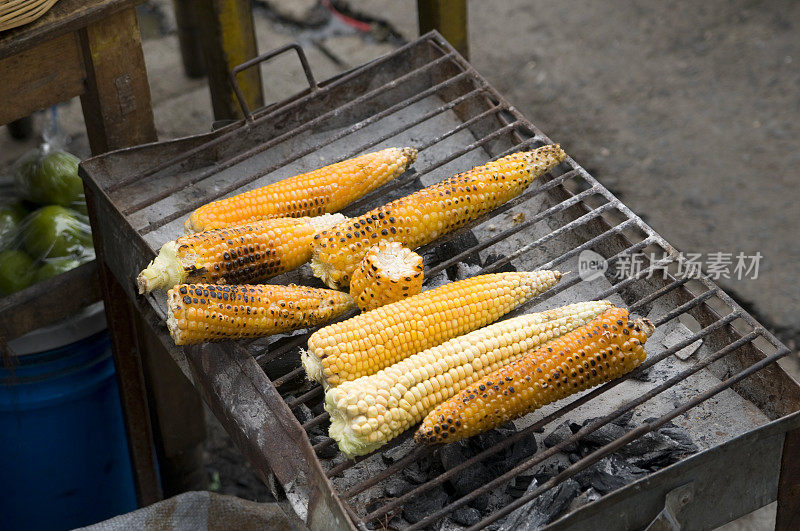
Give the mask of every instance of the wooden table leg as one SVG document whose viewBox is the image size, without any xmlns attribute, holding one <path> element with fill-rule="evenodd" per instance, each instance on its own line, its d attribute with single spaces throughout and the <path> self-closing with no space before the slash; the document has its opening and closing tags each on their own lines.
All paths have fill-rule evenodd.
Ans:
<svg viewBox="0 0 800 531">
<path fill-rule="evenodd" d="M 157 140 L 138 23 L 134 8 L 129 8 L 120 11 L 79 31 L 79 36 L 87 78 L 85 93 L 80 97 L 92 154 L 98 154 L 111 150 Z"/>
<path fill-rule="evenodd" d="M 775 529 L 779 531 L 800 530 L 800 427 L 786 433 L 784 443 L 779 481 L 776 522 Z"/>
<path fill-rule="evenodd" d="M 469 58 L 467 4 L 467 0 L 417 0 L 419 29 L 421 35 L 435 29 L 465 58 Z"/>
<path fill-rule="evenodd" d="M 250 0 L 200 0 L 195 3 L 197 21 L 203 36 L 202 45 L 215 119 L 219 120 L 241 118 L 242 114 L 229 79 L 231 69 L 258 55 L 252 11 Z M 255 67 L 239 74 L 237 78 L 250 110 L 263 107 L 262 85 L 259 68 Z"/>
</svg>

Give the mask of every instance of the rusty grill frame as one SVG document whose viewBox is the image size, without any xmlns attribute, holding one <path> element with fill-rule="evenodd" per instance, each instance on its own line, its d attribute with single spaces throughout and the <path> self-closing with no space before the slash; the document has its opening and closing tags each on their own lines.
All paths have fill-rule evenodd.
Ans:
<svg viewBox="0 0 800 531">
<path fill-rule="evenodd" d="M 777 440 L 800 426 L 800 387 L 773 363 L 790 351 L 709 279 L 677 278 L 673 273 L 682 259 L 678 252 L 571 158 L 550 175 L 534 183 L 524 194 L 465 227 L 423 248 L 421 253 L 451 241 L 483 223 L 546 193 L 554 196 L 556 203 L 439 264 L 426 264 L 426 279 L 543 221 L 556 218 L 569 221 L 485 268 L 484 273 L 497 270 L 520 256 L 572 232 L 589 231 L 583 242 L 538 267 L 555 268 L 585 250 L 602 248 L 609 263 L 653 249 L 662 250 L 666 258 L 598 293 L 596 299 L 622 295 L 633 313 L 666 296 L 677 302 L 654 322 L 657 326 L 690 313 L 702 328 L 672 347 L 651 353 L 644 365 L 629 375 L 562 402 L 560 408 L 436 478 L 361 516 L 346 502 L 434 450 L 420 447 L 354 488 L 338 493 L 330 480 L 367 457 L 326 467 L 316 454 L 334 442 L 331 438 L 312 447 L 306 432 L 328 421 L 326 412 L 301 425 L 292 412 L 299 405 L 321 399 L 321 387 L 316 384 L 298 396 L 286 400 L 280 390 L 303 377 L 300 365 L 271 380 L 262 368 L 302 347 L 309 334 L 304 333 L 263 346 L 256 340 L 176 348 L 163 325 L 163 300 L 137 297 L 132 279 L 155 254 L 144 236 L 186 216 L 195 207 L 247 185 L 331 143 L 340 140 L 432 95 L 442 97 L 444 104 L 339 156 L 337 160 L 348 159 L 444 113 L 456 113 L 461 124 L 416 146 L 421 152 L 462 131 L 471 132 L 476 140 L 421 171 L 407 173 L 349 206 L 345 214 L 361 213 L 364 206 L 480 148 L 493 159 L 518 150 L 552 142 L 490 86 L 438 33 L 432 32 L 386 56 L 317 85 L 299 45 L 285 46 L 242 66 L 248 67 L 287 51 L 297 51 L 310 87 L 292 98 L 252 113 L 243 105 L 244 119 L 209 134 L 122 150 L 87 160 L 81 166 L 99 239 L 98 252 L 150 328 L 192 380 L 239 447 L 261 473 L 311 527 L 362 527 L 366 523 L 381 523 L 414 496 L 423 494 L 471 465 L 500 451 L 703 338 L 714 350 L 687 369 L 590 424 L 556 446 L 540 451 L 495 479 L 410 527 L 415 530 L 433 523 L 483 493 L 503 485 L 527 469 L 690 376 L 723 360 L 733 369 L 719 383 L 576 462 L 560 474 L 480 522 L 474 529 L 491 523 L 636 438 L 654 430 L 724 390 L 735 387 L 738 393 L 761 400 L 760 409 L 773 408 L 771 423 L 650 475 L 567 515 L 550 526 L 554 528 L 597 526 L 596 516 L 636 498 L 645 499 L 640 515 L 629 514 L 625 525 L 640 526 L 650 521 L 668 489 L 691 476 L 689 462 L 702 463 L 721 448 L 751 448 L 755 441 Z M 355 121 L 318 144 L 304 148 L 215 191 L 214 197 L 202 193 L 178 210 L 154 221 L 130 220 L 130 216 L 240 163 L 382 97 L 420 76 L 431 77 L 429 87 Z M 517 315 L 583 281 L 574 273 L 554 288 L 508 315 Z M 134 192 L 157 179 L 164 187 L 139 199 Z M 370 87 L 372 73 L 398 72 L 376 87 Z M 770 485 L 749 506 L 775 497 Z M 665 267 L 671 272 L 659 282 L 649 274 Z M 782 396 L 784 402 L 769 404 L 769 394 Z M 494 123 L 487 134 L 481 133 L 480 123 Z M 308 120 L 301 119 L 319 108 L 322 113 Z M 244 138 L 253 146 L 240 150 Z M 701 521 L 718 522 L 719 514 Z M 713 460 L 701 470 L 712 470 Z"/>
</svg>

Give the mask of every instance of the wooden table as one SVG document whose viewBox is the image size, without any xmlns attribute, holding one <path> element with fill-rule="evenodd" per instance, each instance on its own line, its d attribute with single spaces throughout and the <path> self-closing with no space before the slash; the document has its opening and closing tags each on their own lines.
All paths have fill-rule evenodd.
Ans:
<svg viewBox="0 0 800 531">
<path fill-rule="evenodd" d="M 95 154 L 157 140 L 135 6 L 143 0 L 60 0 L 47 14 L 33 23 L 0 33 L 0 124 L 6 124 L 73 97 L 80 95 L 91 151 Z M 89 263 L 67 273 L 38 284 L 0 300 L 0 334 L 10 339 L 68 316 L 87 303 L 100 298 L 100 285 L 104 294 L 126 422 L 139 503 L 144 506 L 161 498 L 161 488 L 157 472 L 152 424 L 149 415 L 145 381 L 140 357 L 127 355 L 132 346 L 126 337 L 115 337 L 113 322 L 126 315 L 113 300 L 114 282 L 103 263 L 99 261 Z M 43 300 L 55 300 L 49 297 L 57 297 L 57 304 L 41 304 Z"/>
</svg>

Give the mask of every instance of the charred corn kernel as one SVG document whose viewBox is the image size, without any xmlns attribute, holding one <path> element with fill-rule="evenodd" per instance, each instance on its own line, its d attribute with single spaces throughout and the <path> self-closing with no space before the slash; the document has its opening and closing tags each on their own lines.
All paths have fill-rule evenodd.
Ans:
<svg viewBox="0 0 800 531">
<path fill-rule="evenodd" d="M 371 246 L 381 241 L 397 241 L 412 249 L 431 242 L 494 209 L 518 195 L 537 177 L 542 175 L 564 160 L 566 155 L 558 145 L 548 145 L 532 151 L 516 153 L 457 175 L 340 224 L 315 236 L 313 247 L 312 270 L 328 287 L 339 288 L 348 286 L 353 273 Z"/>
<path fill-rule="evenodd" d="M 374 373 L 407 357 L 457 336 L 487 325 L 524 302 L 550 288 L 560 280 L 561 274 L 556 271 L 538 271 L 534 272 L 512 272 L 481 275 L 449 284 L 364 313 L 342 322 L 333 324 L 319 330 L 309 338 L 307 351 L 301 352 L 303 365 L 309 378 L 317 381 L 328 387 Z"/>
<path fill-rule="evenodd" d="M 228 198 L 212 202 L 194 211 L 185 224 L 186 231 L 191 232 L 242 224 L 265 218 L 314 216 L 338 211 L 362 196 L 400 175 L 416 160 L 417 152 L 415 148 L 390 148 L 356 157 Z"/>
<path fill-rule="evenodd" d="M 371 248 L 354 273 L 350 285 L 350 293 L 356 303 L 362 311 L 370 310 L 420 293 L 424 279 L 423 270 L 423 260 L 421 256 L 407 248 L 398 242 L 389 242 L 383 241 Z"/>
<path fill-rule="evenodd" d="M 348 294 L 331 290 L 291 285 L 237 285 L 183 284 L 168 290 L 168 328 L 174 341 L 178 345 L 233 339 L 261 337 L 322 324 L 342 314 L 354 306 L 352 299 Z"/>
<path fill-rule="evenodd" d="M 431 411 L 425 418 L 414 436 L 417 441 L 431 444 L 456 441 L 491 429 L 517 418 L 554 401 L 626 374 L 642 363 L 647 356 L 643 345 L 655 328 L 648 319 L 629 320 L 627 309 L 612 308 L 582 327 L 524 355 L 479 380 Z"/>
<path fill-rule="evenodd" d="M 606 301 L 579 303 L 540 313 L 525 315 L 490 325 L 413 355 L 374 374 L 343 383 L 327 391 L 324 406 L 331 416 L 330 436 L 336 440 L 341 451 L 350 457 L 372 452 L 418 422 L 439 403 L 453 396 L 472 383 L 526 352 L 585 324 L 612 306 Z M 338 405 L 354 401 L 376 401 L 376 405 L 365 415 L 351 415 L 346 408 Z M 388 432 L 383 432 L 374 441 L 369 437 L 373 431 L 371 424 L 376 419 L 379 426 L 389 426 Z M 390 396 L 384 403 L 377 403 L 380 396 Z"/>
<path fill-rule="evenodd" d="M 147 293 L 155 289 L 166 289 L 178 284 L 189 282 L 203 282 L 217 284 L 242 284 L 263 280 L 298 267 L 311 258 L 311 243 L 315 234 L 345 219 L 342 214 L 326 214 L 318 217 L 290 218 L 279 218 L 256 221 L 245 225 L 210 230 L 183 236 L 162 246 L 158 256 L 138 275 L 137 282 L 140 294 Z"/>
</svg>

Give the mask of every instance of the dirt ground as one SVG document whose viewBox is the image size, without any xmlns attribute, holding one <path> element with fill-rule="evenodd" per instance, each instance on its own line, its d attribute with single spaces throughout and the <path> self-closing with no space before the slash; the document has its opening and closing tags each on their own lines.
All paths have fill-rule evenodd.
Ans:
<svg viewBox="0 0 800 531">
<path fill-rule="evenodd" d="M 722 286 L 794 350 L 800 338 L 800 196 L 798 192 L 800 120 L 800 3 L 792 1 L 716 0 L 697 2 L 507 0 L 499 2 L 469 2 L 471 62 L 503 95 L 679 250 L 698 253 L 762 253 L 758 279 L 718 279 Z M 162 139 L 209 130 L 212 119 L 206 81 L 186 79 L 180 72 L 171 2 L 151 1 L 140 11 L 157 126 Z M 261 1 L 255 15 L 260 49 L 265 51 L 297 39 L 304 44 L 319 80 L 366 61 L 398 46 L 402 40 L 359 35 L 336 21 L 312 28 L 308 24 L 326 20 L 317 8 L 305 13 L 306 2 L 272 1 L 269 8 Z M 270 496 L 213 420 L 208 446 L 210 482 L 213 489 L 264 502 Z M 386 21 L 405 40 L 416 36 L 416 1 L 364 0 L 350 4 L 366 15 Z M 74 100 L 59 109 L 70 149 L 82 156 L 89 155 L 79 105 Z M 281 98 L 303 87 L 299 72 L 274 66 L 262 73 L 269 82 L 267 100 Z M 0 132 L 0 171 L 36 141 L 14 142 Z M 768 529 L 775 508 L 769 508 L 727 529 Z M 797 353 L 783 365 L 797 376 Z"/>
</svg>

